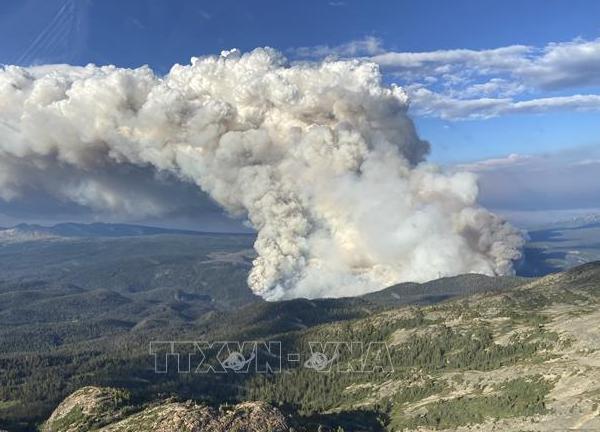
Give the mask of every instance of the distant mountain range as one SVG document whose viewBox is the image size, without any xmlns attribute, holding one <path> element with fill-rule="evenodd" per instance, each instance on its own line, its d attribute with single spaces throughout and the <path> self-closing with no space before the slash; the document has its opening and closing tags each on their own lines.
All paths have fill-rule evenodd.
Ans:
<svg viewBox="0 0 600 432">
<path fill-rule="evenodd" d="M 558 220 L 541 227 L 541 228 L 562 227 L 579 227 L 595 225 L 600 225 L 600 213 L 589 213 L 575 216 L 568 218 Z"/>
<path fill-rule="evenodd" d="M 61 223 L 51 226 L 46 226 L 34 224 L 21 224 L 8 228 L 0 228 L 0 240 L 7 238 L 26 240 L 32 240 L 57 237 L 129 237 L 170 234 L 177 235 L 198 235 L 207 234 L 207 232 L 178 229 L 163 228 L 129 224 L 95 223 L 86 224 L 82 223 Z"/>
<path fill-rule="evenodd" d="M 557 221 L 528 232 L 529 238 L 524 250 L 524 258 L 517 267 L 517 276 L 535 277 L 557 272 L 591 261 L 600 260 L 600 214 L 592 213 L 561 221 Z M 0 228 L 0 245 L 25 243 L 33 241 L 46 241 L 103 238 L 137 238 L 157 236 L 179 236 L 194 237 L 210 235 L 215 236 L 226 236 L 230 235 L 246 238 L 251 248 L 252 233 L 213 233 L 191 230 L 166 228 L 129 224 L 99 223 L 62 223 L 51 226 L 32 224 L 21 224 L 8 228 Z M 418 285 L 412 288 L 420 292 L 419 299 L 424 288 Z"/>
<path fill-rule="evenodd" d="M 528 232 L 528 241 L 524 249 L 525 258 L 517 270 L 519 275 L 530 277 L 535 276 L 541 276 L 571 268 L 588 262 L 600 260 L 600 214 L 592 213 L 554 222 Z"/>
</svg>

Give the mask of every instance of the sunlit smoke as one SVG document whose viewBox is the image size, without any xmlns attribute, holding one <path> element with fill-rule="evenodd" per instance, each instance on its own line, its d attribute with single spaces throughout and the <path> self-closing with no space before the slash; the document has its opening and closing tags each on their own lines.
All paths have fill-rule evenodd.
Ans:
<svg viewBox="0 0 600 432">
<path fill-rule="evenodd" d="M 430 146 L 418 138 L 413 124 L 406 114 L 408 101 L 401 87 L 383 85 L 377 65 L 356 61 L 331 61 L 291 65 L 274 49 L 257 49 L 242 56 L 236 49 L 214 57 L 194 58 L 189 66 L 175 65 L 165 77 L 157 76 L 148 68 L 46 66 L 27 68 L 9 66 L 0 71 L 0 199 L 15 200 L 28 190 L 41 189 L 60 198 L 102 211 L 160 213 L 160 205 L 141 193 L 139 204 L 127 185 L 112 181 L 110 173 L 125 165 L 148 167 L 196 184 L 233 216 L 247 219 L 257 232 L 256 257 L 248 282 L 253 291 L 268 299 L 354 295 L 376 290 L 393 283 L 410 280 L 417 281 L 470 272 L 492 275 L 510 273 L 524 241 L 520 233 L 502 220 L 477 205 L 477 179 L 469 173 L 448 173 L 424 161 Z"/>
</svg>

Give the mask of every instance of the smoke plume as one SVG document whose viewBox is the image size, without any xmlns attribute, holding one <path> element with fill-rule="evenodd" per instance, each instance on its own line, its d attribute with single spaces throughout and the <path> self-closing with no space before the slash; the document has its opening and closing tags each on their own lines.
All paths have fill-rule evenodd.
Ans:
<svg viewBox="0 0 600 432">
<path fill-rule="evenodd" d="M 401 88 L 384 86 L 376 64 L 357 61 L 332 61 L 291 65 L 274 49 L 257 49 L 242 56 L 236 49 L 214 57 L 193 58 L 190 66 L 175 65 L 166 76 L 157 76 L 147 67 L 124 69 L 111 66 L 42 66 L 27 68 L 7 66 L 0 70 L 0 198 L 12 201 L 30 190 L 43 190 L 61 200 L 72 201 L 96 210 L 160 213 L 160 203 L 154 203 L 152 194 L 130 189 L 114 179 L 122 178 L 124 167 L 155 170 L 156 176 L 167 175 L 194 183 L 232 215 L 247 219 L 257 232 L 255 247 L 258 254 L 249 277 L 249 286 L 258 294 L 268 299 L 354 295 L 372 291 L 400 281 L 423 281 L 442 276 L 471 272 L 494 275 L 511 273 L 523 242 L 521 234 L 501 219 L 477 205 L 477 180 L 471 173 L 448 173 L 423 161 L 429 150 L 428 143 L 419 139 L 407 114 L 408 98 Z"/>
</svg>

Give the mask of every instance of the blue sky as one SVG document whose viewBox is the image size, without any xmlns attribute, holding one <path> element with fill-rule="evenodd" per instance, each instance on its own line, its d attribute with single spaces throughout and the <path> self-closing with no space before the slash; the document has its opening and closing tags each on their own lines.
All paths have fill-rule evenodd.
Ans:
<svg viewBox="0 0 600 432">
<path fill-rule="evenodd" d="M 173 63 L 187 63 L 191 56 L 211 54 L 235 47 L 245 51 L 267 45 L 283 51 L 291 59 L 296 58 L 294 48 L 303 47 L 328 46 L 332 49 L 367 38 L 376 38 L 384 52 L 420 52 L 461 49 L 484 50 L 515 45 L 526 45 L 542 48 L 550 43 L 571 41 L 577 38 L 592 40 L 600 37 L 600 3 L 592 0 L 464 1 L 302 1 L 234 1 L 134 0 L 124 1 L 5 0 L 0 5 L 0 62 L 7 64 L 60 63 L 82 64 L 91 63 L 134 67 L 146 64 L 165 74 Z M 450 163 L 520 152 L 544 152 L 597 143 L 600 126 L 597 113 L 581 113 L 565 109 L 559 113 L 543 114 L 509 114 L 493 119 L 448 120 L 432 116 L 415 116 L 421 135 L 432 142 L 432 161 Z M 388 81 L 404 83 L 398 77 L 386 76 Z M 541 94 L 556 95 L 562 92 L 553 90 Z"/>
<path fill-rule="evenodd" d="M 350 0 L 288 1 L 96 0 L 5 0 L 0 3 L 0 63 L 25 65 L 51 63 L 104 64 L 132 67 L 148 64 L 159 73 L 166 73 L 173 63 L 187 63 L 191 57 L 217 53 L 224 49 L 238 48 L 245 52 L 259 46 L 271 46 L 283 52 L 292 62 L 330 57 L 359 57 L 380 63 L 386 82 L 405 86 L 414 103 L 411 109 L 421 136 L 432 143 L 431 160 L 445 165 L 466 164 L 488 159 L 513 161 L 507 155 L 536 156 L 519 162 L 522 169 L 540 172 L 539 160 L 545 160 L 539 187 L 543 187 L 545 177 L 554 175 L 546 161 L 574 160 L 575 155 L 585 161 L 600 159 L 600 2 L 593 0 L 558 0 L 498 1 L 484 0 L 354 1 Z M 592 162 L 589 176 L 579 180 L 595 186 L 577 204 L 568 202 L 568 194 L 557 198 L 559 209 L 599 208 L 598 175 Z M 498 205 L 496 197 L 484 195 L 484 200 L 507 212 L 521 210 L 520 206 Z M 485 177 L 494 164 L 485 164 L 475 168 Z M 589 187 L 573 184 L 572 188 Z"/>
</svg>

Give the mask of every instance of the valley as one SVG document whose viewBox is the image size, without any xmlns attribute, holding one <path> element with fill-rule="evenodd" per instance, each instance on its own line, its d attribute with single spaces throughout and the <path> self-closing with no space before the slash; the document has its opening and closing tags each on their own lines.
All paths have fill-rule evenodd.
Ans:
<svg viewBox="0 0 600 432">
<path fill-rule="evenodd" d="M 174 417 L 187 419 L 180 430 L 191 430 L 198 424 L 214 432 L 234 423 L 243 429 L 247 417 L 266 418 L 282 430 L 310 431 L 319 429 L 336 431 L 459 430 L 543 431 L 551 427 L 597 427 L 600 398 L 598 307 L 600 300 L 600 264 L 592 263 L 539 278 L 464 275 L 420 284 L 404 283 L 362 297 L 266 302 L 248 290 L 245 280 L 253 256 L 251 235 L 165 233 L 120 236 L 67 236 L 3 243 L 0 247 L 0 392 L 0 427 L 12 431 L 32 431 L 41 426 L 53 431 L 116 430 L 145 431 L 151 418 L 170 429 Z M 283 361 L 281 373 L 180 374 L 171 366 L 167 374 L 155 374 L 155 358 L 149 352 L 149 342 L 166 340 L 243 341 L 281 341 L 284 352 L 302 352 L 302 363 Z M 302 367 L 313 341 L 382 342 L 388 347 L 393 370 L 381 369 L 358 373 L 345 373 L 361 360 L 354 351 L 340 354 L 328 374 Z M 119 394 L 118 404 L 96 410 L 83 408 L 97 399 L 104 400 L 106 394 Z M 55 411 L 63 399 L 69 410 Z"/>
</svg>

